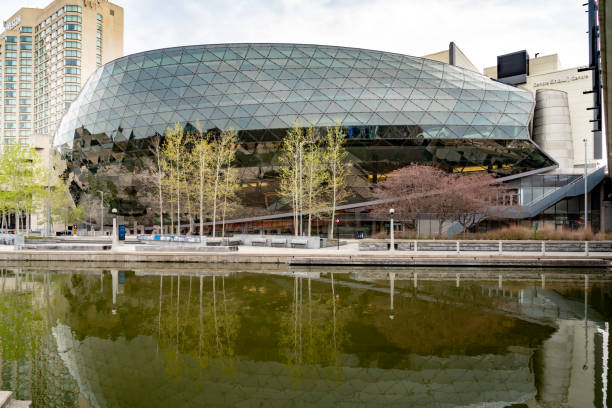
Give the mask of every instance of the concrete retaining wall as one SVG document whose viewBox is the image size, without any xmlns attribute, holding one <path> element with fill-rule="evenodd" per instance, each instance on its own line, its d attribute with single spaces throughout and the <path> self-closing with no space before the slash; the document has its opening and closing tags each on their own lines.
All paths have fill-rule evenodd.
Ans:
<svg viewBox="0 0 612 408">
<path fill-rule="evenodd" d="M 491 252 L 523 252 L 565 252 L 569 253 L 576 252 L 586 252 L 588 244 L 588 252 L 612 252 L 612 241 L 594 241 L 590 242 L 570 241 L 454 241 L 441 240 L 439 241 L 395 241 L 395 249 L 399 251 L 415 251 L 415 244 L 417 252 L 424 251 L 457 252 Z M 388 251 L 390 248 L 390 242 L 386 241 L 373 241 L 365 240 L 359 242 L 359 251 Z"/>
</svg>

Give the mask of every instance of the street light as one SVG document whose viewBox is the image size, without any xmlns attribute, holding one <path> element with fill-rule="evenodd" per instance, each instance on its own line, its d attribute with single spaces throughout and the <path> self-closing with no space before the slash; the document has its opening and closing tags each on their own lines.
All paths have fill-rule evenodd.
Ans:
<svg viewBox="0 0 612 408">
<path fill-rule="evenodd" d="M 112 248 L 113 250 L 117 250 L 119 245 L 117 229 L 117 209 L 113 208 L 111 212 L 112 212 L 113 218 L 112 241 Z"/>
<path fill-rule="evenodd" d="M 587 148 L 587 138 L 583 139 L 584 145 L 584 157 L 585 155 L 584 162 L 584 209 L 585 213 L 584 220 L 585 220 L 584 227 L 586 230 L 588 227 L 588 187 L 587 182 L 588 174 L 587 159 L 588 161 Z"/>
<path fill-rule="evenodd" d="M 101 225 L 100 232 L 101 230 L 101 235 L 104 235 L 104 192 L 99 190 L 97 192 L 101 194 Z"/>
<path fill-rule="evenodd" d="M 395 250 L 394 245 L 394 222 L 393 218 L 394 214 L 394 210 L 392 207 L 389 211 L 390 219 L 390 239 L 391 243 L 390 246 L 390 250 L 393 251 Z"/>
</svg>

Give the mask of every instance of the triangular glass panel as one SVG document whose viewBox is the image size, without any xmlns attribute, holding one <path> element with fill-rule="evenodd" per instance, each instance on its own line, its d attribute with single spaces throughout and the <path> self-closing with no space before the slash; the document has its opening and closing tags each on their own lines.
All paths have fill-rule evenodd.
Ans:
<svg viewBox="0 0 612 408">
<path fill-rule="evenodd" d="M 402 112 L 402 116 L 404 116 L 407 120 L 409 124 L 421 125 L 420 124 L 422 123 L 420 121 L 424 114 L 424 112 L 413 112 L 407 111 L 409 112 Z"/>
<path fill-rule="evenodd" d="M 459 116 L 453 113 L 449 115 L 449 116 L 445 123 L 448 125 L 467 125 L 470 123 L 468 123 Z"/>
<path fill-rule="evenodd" d="M 431 103 L 431 100 L 415 99 L 411 101 L 413 102 L 412 103 L 418 106 L 423 110 L 426 111 L 428 110 Z M 405 106 L 404 109 L 402 110 L 405 110 Z"/>
</svg>

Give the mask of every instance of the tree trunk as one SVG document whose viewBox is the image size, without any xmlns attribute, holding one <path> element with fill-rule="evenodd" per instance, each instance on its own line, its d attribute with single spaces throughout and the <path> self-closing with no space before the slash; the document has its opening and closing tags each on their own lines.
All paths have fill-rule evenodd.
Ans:
<svg viewBox="0 0 612 408">
<path fill-rule="evenodd" d="M 202 156 L 202 145 L 201 142 L 199 146 L 200 156 L 199 164 L 200 170 L 200 187 L 199 185 L 200 198 L 199 205 L 200 203 L 199 212 L 200 223 L 199 230 L 199 234 L 201 238 L 201 242 L 204 234 L 204 209 L 203 211 L 204 205 L 204 164 Z"/>
<path fill-rule="evenodd" d="M 176 178 L 177 184 L 177 235 L 180 235 L 181 228 L 180 211 L 180 182 L 179 163 L 177 158 L 177 180 Z"/>
<path fill-rule="evenodd" d="M 335 217 L 336 205 L 336 194 L 337 190 L 336 181 L 336 166 L 334 165 L 332 172 L 332 188 L 333 192 L 332 203 L 332 209 L 331 216 L 329 233 L 328 238 L 332 239 L 333 238 L 334 226 Z"/>
<path fill-rule="evenodd" d="M 174 204 L 172 194 L 171 195 L 170 206 L 171 224 L 170 235 L 174 234 Z"/>
<path fill-rule="evenodd" d="M 158 192 L 160 215 L 160 235 L 163 234 L 163 204 L 162 185 L 162 178 L 161 167 L 159 164 L 159 157 L 158 160 Z"/>
<path fill-rule="evenodd" d="M 226 182 L 224 196 L 224 201 L 222 209 L 222 238 L 224 238 L 225 234 L 225 220 L 227 205 L 227 192 L 229 180 L 228 176 L 226 174 Z"/>
</svg>

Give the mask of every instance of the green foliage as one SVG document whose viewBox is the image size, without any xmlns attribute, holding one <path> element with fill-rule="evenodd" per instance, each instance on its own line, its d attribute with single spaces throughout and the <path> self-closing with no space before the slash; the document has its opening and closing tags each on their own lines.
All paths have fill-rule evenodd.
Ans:
<svg viewBox="0 0 612 408">
<path fill-rule="evenodd" d="M 348 192 L 346 186 L 346 178 L 348 170 L 347 161 L 348 153 L 345 148 L 346 141 L 346 137 L 339 122 L 336 126 L 327 128 L 326 143 L 326 161 L 328 165 L 329 179 L 329 186 L 331 199 L 330 222 L 328 232 L 330 238 L 333 238 L 334 228 L 334 222 L 337 205 L 344 201 Z"/>
<path fill-rule="evenodd" d="M 0 210 L 4 215 L 9 212 L 20 214 L 31 212 L 34 209 L 44 190 L 45 178 L 45 173 L 42 168 L 40 156 L 33 148 L 29 148 L 18 145 L 5 145 L 0 151 Z M 19 231 L 19 224 L 15 227 Z"/>
<path fill-rule="evenodd" d="M 300 213 L 308 216 L 308 236 L 311 232 L 311 219 L 326 213 L 330 214 L 332 221 L 335 215 L 337 205 L 346 198 L 347 153 L 345 147 L 345 137 L 340 123 L 333 127 L 327 128 L 326 136 L 322 137 L 318 129 L 313 127 L 301 128 L 295 123 L 293 128 L 288 130 L 287 135 L 283 140 L 279 159 L 280 195 L 284 201 L 290 203 L 293 213 L 295 235 L 299 234 L 298 219 Z M 333 221 L 330 226 L 330 233 L 333 233 Z"/>
</svg>

